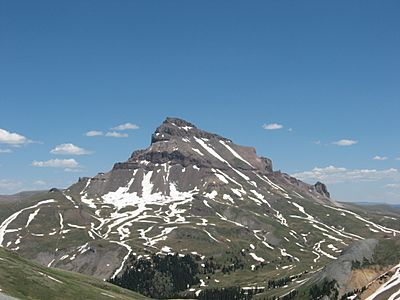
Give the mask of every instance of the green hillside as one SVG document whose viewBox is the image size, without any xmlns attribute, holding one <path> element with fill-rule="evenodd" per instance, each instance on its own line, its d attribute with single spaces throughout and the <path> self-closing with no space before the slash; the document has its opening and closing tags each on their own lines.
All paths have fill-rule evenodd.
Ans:
<svg viewBox="0 0 400 300">
<path fill-rule="evenodd" d="M 131 291 L 126 290 L 91 277 L 71 272 L 45 267 L 35 263 L 26 260 L 14 253 L 3 248 L 0 248 L 0 289 L 6 294 L 21 299 L 45 299 L 49 300 L 54 299 L 99 299 L 149 299 Z"/>
</svg>

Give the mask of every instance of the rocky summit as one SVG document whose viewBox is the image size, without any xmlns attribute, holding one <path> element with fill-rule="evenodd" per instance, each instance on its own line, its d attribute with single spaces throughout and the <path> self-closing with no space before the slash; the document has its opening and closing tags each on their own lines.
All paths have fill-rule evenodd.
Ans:
<svg viewBox="0 0 400 300">
<path fill-rule="evenodd" d="M 200 129 L 185 120 L 168 117 L 156 130 L 147 149 L 134 151 L 128 161 L 116 163 L 110 172 L 82 178 L 65 190 L 53 189 L 47 192 L 29 194 L 23 197 L 2 198 L 0 204 L 0 245 L 43 265 L 87 274 L 106 280 L 115 280 L 122 277 L 135 264 L 142 261 L 154 261 L 155 257 L 193 257 L 198 270 L 196 274 L 197 281 L 192 281 L 179 291 L 180 295 L 197 297 L 207 290 L 237 286 L 249 296 L 252 290 L 256 299 L 269 299 L 273 297 L 288 297 L 313 300 L 314 295 L 333 297 L 379 294 L 379 284 L 372 284 L 377 277 L 386 274 L 388 279 L 394 276 L 397 283 L 383 291 L 386 295 L 400 287 L 397 263 L 400 257 L 393 252 L 399 245 L 398 236 L 400 232 L 399 214 L 395 211 L 370 209 L 337 202 L 331 199 L 327 187 L 321 182 L 310 185 L 279 171 L 274 171 L 271 159 L 259 156 L 254 148 L 238 145 L 229 139 Z M 369 271 L 362 276 L 357 273 L 363 268 Z"/>
</svg>

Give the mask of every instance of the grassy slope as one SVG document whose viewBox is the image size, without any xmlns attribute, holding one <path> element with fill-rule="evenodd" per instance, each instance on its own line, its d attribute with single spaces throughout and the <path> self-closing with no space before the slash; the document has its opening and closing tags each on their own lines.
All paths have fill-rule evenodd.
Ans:
<svg viewBox="0 0 400 300">
<path fill-rule="evenodd" d="M 325 252 L 331 252 L 326 246 L 331 243 L 340 248 L 340 244 L 328 239 L 308 223 L 302 220 L 290 217 L 290 215 L 299 215 L 305 217 L 298 209 L 283 199 L 269 200 L 280 211 L 284 211 L 291 228 L 280 226 L 272 216 L 266 217 L 261 214 L 260 208 L 251 201 L 243 205 L 243 211 L 236 208 L 230 208 L 228 213 L 225 206 L 219 207 L 218 203 L 213 203 L 213 207 L 218 207 L 218 210 L 227 212 L 230 219 L 244 223 L 248 220 L 261 222 L 260 226 L 281 239 L 279 247 L 282 247 L 300 258 L 300 262 L 293 263 L 280 259 L 279 251 L 272 251 L 263 246 L 261 242 L 252 238 L 252 233 L 226 222 L 215 216 L 207 216 L 208 221 L 217 225 L 204 227 L 221 243 L 213 241 L 202 231 L 203 227 L 194 228 L 192 224 L 180 226 L 164 244 L 170 246 L 175 250 L 185 249 L 189 252 L 195 250 L 208 257 L 213 256 L 216 261 L 222 264 L 226 264 L 231 256 L 235 255 L 243 259 L 245 263 L 245 268 L 225 275 L 221 272 L 211 275 L 211 279 L 207 280 L 205 275 L 199 277 L 205 280 L 209 287 L 218 287 L 235 285 L 246 286 L 266 286 L 268 280 L 298 274 L 306 270 L 310 271 L 310 266 L 313 265 L 313 271 L 332 261 L 323 256 L 317 262 L 313 262 L 315 256 L 309 247 L 308 252 L 300 252 L 295 240 L 288 233 L 289 229 L 294 228 L 299 233 L 314 232 L 307 240 L 310 247 L 323 238 L 327 241 L 320 246 Z M 63 213 L 65 221 L 80 225 L 85 225 L 85 206 L 77 213 L 69 201 L 65 200 L 61 193 L 37 194 L 23 201 L 6 203 L 13 212 L 33 204 L 40 200 L 52 198 L 58 201 L 56 206 L 48 208 L 42 207 L 39 215 L 31 224 L 28 229 L 35 233 L 50 232 L 59 226 L 58 211 Z M 339 212 L 305 199 L 298 199 L 294 196 L 292 201 L 297 202 L 303 206 L 306 211 L 330 226 L 342 226 L 351 232 L 364 236 L 378 236 L 382 238 L 383 234 L 373 234 L 364 224 L 348 214 L 343 215 Z M 78 246 L 83 244 L 87 241 L 87 237 L 81 234 L 82 230 L 72 229 L 63 241 L 59 235 L 47 236 L 39 242 L 40 238 L 36 237 L 24 236 L 25 240 L 31 240 L 25 248 L 21 246 L 20 253 L 25 257 L 29 257 L 36 252 L 31 251 L 32 247 L 52 250 L 57 247 L 62 250 L 73 242 Z M 354 206 L 350 208 L 365 218 L 392 228 L 399 228 L 398 221 L 383 216 L 399 216 L 386 210 L 366 210 Z M 250 265 L 258 263 L 248 255 L 242 258 L 239 253 L 244 248 L 272 262 L 254 273 L 250 269 Z M 133 231 L 131 245 L 135 252 L 139 254 L 145 254 L 139 234 Z M 265 293 L 269 296 L 284 294 L 299 285 L 290 282 L 287 287 L 281 287 Z M 30 211 L 26 211 L 21 214 L 24 218 L 18 219 L 13 222 L 13 227 L 24 227 Z M 82 296 L 77 298 L 72 294 L 65 298 L 84 299 L 98 298 L 102 293 L 97 290 L 96 297 Z M 47 222 L 36 223 L 41 214 L 45 215 Z M 38 277 L 52 284 L 57 285 L 54 281 L 37 274 Z M 160 234 L 161 228 L 154 227 L 152 235 Z M 296 266 L 292 269 L 283 269 L 279 267 L 291 264 Z M 254 251 L 250 250 L 249 245 L 250 241 L 258 248 Z M 146 229 L 149 224 L 137 224 L 138 228 Z M 103 283 L 89 278 L 92 282 L 96 282 L 102 287 Z M 290 242 L 284 241 L 283 236 L 290 238 Z M 0 259 L 0 281 L 2 269 L 2 263 Z M 312 274 L 307 274 L 300 279 L 303 280 Z M 232 242 L 225 242 L 225 238 L 229 238 Z M 250 212 L 258 212 L 259 216 L 254 215 Z M 0 288 L 5 289 L 1 280 Z M 0 213 L 0 221 L 3 213 L 1 208 Z M 50 273 L 40 271 L 56 278 Z M 43 268 L 52 272 L 56 270 Z M 307 284 L 299 290 L 306 289 Z M 104 295 L 103 299 L 111 299 Z M 48 299 L 64 299 L 55 297 Z M 117 299 L 125 299 L 118 296 Z"/>
<path fill-rule="evenodd" d="M 29 261 L 10 251 L 0 248 L 0 289 L 7 294 L 22 299 L 109 299 L 149 299 L 138 294 L 115 286 L 101 281 L 97 279 L 79 274 L 45 267 Z"/>
</svg>

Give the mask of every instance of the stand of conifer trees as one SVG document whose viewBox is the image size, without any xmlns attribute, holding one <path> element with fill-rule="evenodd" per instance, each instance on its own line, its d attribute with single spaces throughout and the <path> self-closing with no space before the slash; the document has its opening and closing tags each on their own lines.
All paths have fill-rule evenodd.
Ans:
<svg viewBox="0 0 400 300">
<path fill-rule="evenodd" d="M 227 288 L 212 288 L 206 289 L 201 292 L 198 297 L 199 300 L 248 300 L 252 299 L 252 292 L 248 293 L 248 292 L 243 290 L 239 287 L 229 287 Z"/>
<path fill-rule="evenodd" d="M 200 283 L 197 275 L 199 272 L 198 265 L 190 255 L 185 255 L 183 258 L 176 254 L 163 256 L 159 255 L 152 255 L 150 259 L 146 259 L 134 260 L 132 264 L 128 267 L 122 275 L 108 281 L 122 287 L 136 291 L 146 296 L 154 298 L 169 298 L 177 296 L 179 292 L 185 290 L 190 286 Z"/>
<path fill-rule="evenodd" d="M 310 299 L 315 300 L 320 299 L 324 296 L 327 296 L 331 298 L 329 299 L 337 299 L 338 297 L 338 291 L 336 287 L 336 280 L 333 280 L 329 281 L 325 279 L 323 282 L 312 286 L 309 291 Z"/>
</svg>

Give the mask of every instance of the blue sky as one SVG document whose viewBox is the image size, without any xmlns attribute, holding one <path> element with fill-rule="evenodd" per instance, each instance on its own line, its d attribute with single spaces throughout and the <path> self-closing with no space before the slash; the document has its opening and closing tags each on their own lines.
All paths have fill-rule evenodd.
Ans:
<svg viewBox="0 0 400 300">
<path fill-rule="evenodd" d="M 255 146 L 259 154 L 273 159 L 275 168 L 298 176 L 310 183 L 320 179 L 327 182 L 334 198 L 345 201 L 375 201 L 400 203 L 400 117 L 400 22 L 398 1 L 77 1 L 0 1 L 0 194 L 7 194 L 22 190 L 69 186 L 80 176 L 91 176 L 110 169 L 114 162 L 127 160 L 133 150 L 149 146 L 151 132 L 168 116 L 176 116 L 189 120 L 201 128 L 229 137 L 239 144 Z M 128 137 L 97 136 L 89 137 L 84 134 L 92 130 L 119 133 Z M 116 126 L 128 123 L 138 125 L 137 129 L 113 130 Z"/>
</svg>

